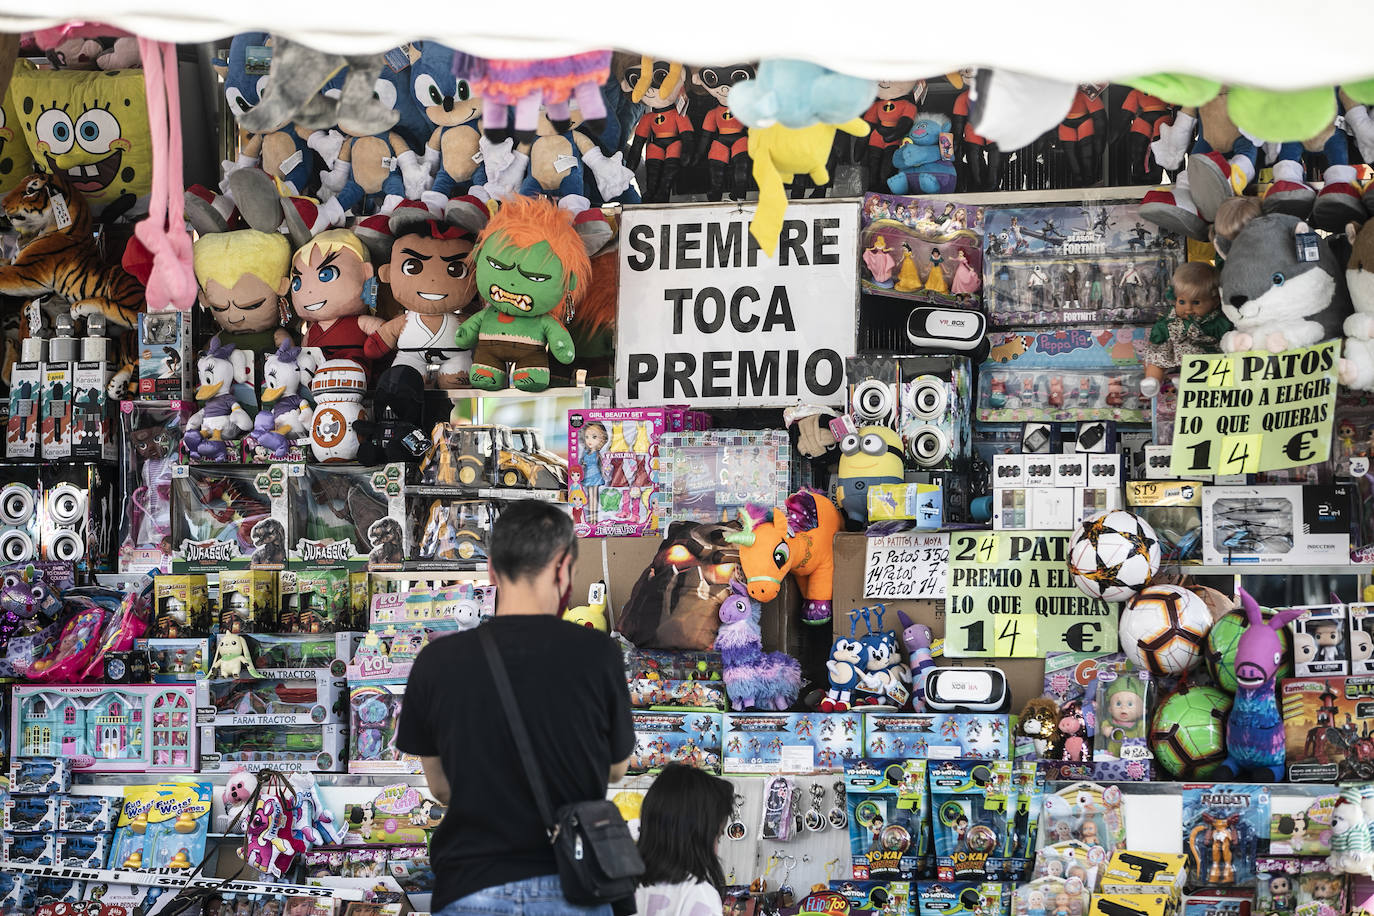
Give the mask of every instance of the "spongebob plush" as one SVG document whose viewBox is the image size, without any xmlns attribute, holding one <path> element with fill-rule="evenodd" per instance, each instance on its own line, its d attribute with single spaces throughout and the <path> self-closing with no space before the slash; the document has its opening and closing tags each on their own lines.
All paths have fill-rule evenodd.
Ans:
<svg viewBox="0 0 1374 916">
<path fill-rule="evenodd" d="M 152 149 L 142 70 L 74 71 L 40 70 L 24 60 L 16 65 L 10 91 L 25 140 L 39 169 L 63 173 L 72 187 L 83 195 L 97 217 L 112 206 L 120 213 L 145 211 L 152 181 Z"/>
<path fill-rule="evenodd" d="M 0 105 L 0 195 L 6 194 L 18 186 L 21 180 L 32 172 L 33 158 L 23 136 L 17 112 L 12 88 L 4 94 L 3 101 Z"/>
</svg>

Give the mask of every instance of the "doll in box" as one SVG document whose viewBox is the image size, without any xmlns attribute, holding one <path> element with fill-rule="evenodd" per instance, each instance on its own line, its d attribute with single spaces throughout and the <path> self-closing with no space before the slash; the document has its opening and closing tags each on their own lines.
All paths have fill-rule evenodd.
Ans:
<svg viewBox="0 0 1374 916">
<path fill-rule="evenodd" d="M 1145 375 L 1140 384 L 1141 395 L 1150 399 L 1157 395 L 1166 372 L 1181 367 L 1183 357 L 1193 354 L 1219 352 L 1219 340 L 1231 327 L 1231 323 L 1221 311 L 1219 272 L 1208 263 L 1191 261 L 1179 266 L 1172 278 L 1174 306 L 1170 314 L 1158 320 L 1151 329 L 1148 342 L 1139 354 L 1145 365 Z"/>
</svg>

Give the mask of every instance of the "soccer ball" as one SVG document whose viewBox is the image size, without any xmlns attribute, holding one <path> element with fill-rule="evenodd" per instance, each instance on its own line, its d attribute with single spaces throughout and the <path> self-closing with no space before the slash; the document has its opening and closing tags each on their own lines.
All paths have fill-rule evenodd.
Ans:
<svg viewBox="0 0 1374 916">
<path fill-rule="evenodd" d="M 1108 510 L 1080 523 L 1070 541 L 1068 566 L 1077 586 L 1087 595 L 1109 602 L 1124 602 L 1146 586 L 1158 570 L 1161 562 L 1161 549 L 1157 535 L 1145 521 L 1134 514 L 1121 510 Z"/>
<path fill-rule="evenodd" d="M 1118 627 L 1122 650 L 1134 665 L 1155 675 L 1179 674 L 1191 668 L 1200 661 L 1206 636 L 1212 621 L 1204 601 L 1188 589 L 1172 584 L 1149 585 L 1130 599 L 1122 613 Z"/>
<path fill-rule="evenodd" d="M 1208 669 L 1218 687 L 1232 694 L 1237 693 L 1238 685 L 1234 669 L 1236 648 L 1248 622 L 1243 611 L 1236 610 L 1229 613 L 1216 622 L 1208 633 L 1204 653 Z M 1277 630 L 1284 657 L 1275 678 L 1282 679 L 1292 675 L 1292 665 L 1290 661 L 1290 637 L 1288 627 Z M 1272 609 L 1262 608 L 1262 612 L 1266 620 L 1273 613 Z"/>
<path fill-rule="evenodd" d="M 1149 741 L 1156 762 L 1173 776 L 1184 779 L 1207 779 L 1218 774 L 1220 764 L 1226 759 L 1225 724 L 1233 699 L 1217 688 L 1185 685 L 1165 698 L 1158 707 L 1150 730 Z"/>
</svg>

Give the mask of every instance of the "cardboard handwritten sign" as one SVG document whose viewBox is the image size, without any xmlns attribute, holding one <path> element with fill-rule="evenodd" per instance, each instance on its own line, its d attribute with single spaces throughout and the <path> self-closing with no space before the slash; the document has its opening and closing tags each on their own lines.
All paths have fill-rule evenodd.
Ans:
<svg viewBox="0 0 1374 916">
<path fill-rule="evenodd" d="M 945 598 L 949 555 L 949 535 L 944 533 L 906 533 L 867 539 L 866 548 L 864 597 L 880 599 L 936 599 Z"/>
<path fill-rule="evenodd" d="M 1117 650 L 1117 608 L 1087 595 L 1075 586 L 1067 567 L 1069 532 L 1049 531 L 957 532 L 951 535 L 946 614 L 945 654 L 954 657 L 1038 657 L 1054 651 L 1105 653 Z"/>
<path fill-rule="evenodd" d="M 1229 475 L 1300 467 L 1329 459 L 1339 363 L 1339 341 L 1328 341 L 1311 346 L 1277 353 L 1258 351 L 1220 355 L 1193 355 L 1185 357 L 1181 368 L 1171 466 L 1172 474 L 1181 477 L 1200 474 Z"/>
</svg>

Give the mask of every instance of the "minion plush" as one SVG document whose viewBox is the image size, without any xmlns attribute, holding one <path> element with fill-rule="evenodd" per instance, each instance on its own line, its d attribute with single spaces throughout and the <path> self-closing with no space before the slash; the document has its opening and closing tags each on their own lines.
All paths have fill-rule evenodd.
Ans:
<svg viewBox="0 0 1374 916">
<path fill-rule="evenodd" d="M 874 484 L 901 483 L 904 479 L 904 452 L 901 438 L 894 429 L 884 426 L 865 426 L 843 438 L 840 443 L 841 456 L 839 461 L 836 500 L 851 521 L 866 527 L 868 520 L 867 500 L 869 487 Z"/>
</svg>

